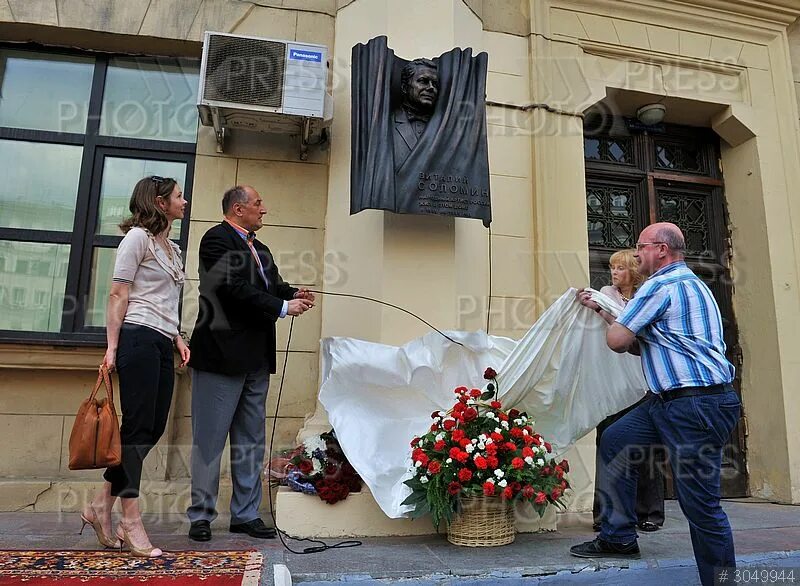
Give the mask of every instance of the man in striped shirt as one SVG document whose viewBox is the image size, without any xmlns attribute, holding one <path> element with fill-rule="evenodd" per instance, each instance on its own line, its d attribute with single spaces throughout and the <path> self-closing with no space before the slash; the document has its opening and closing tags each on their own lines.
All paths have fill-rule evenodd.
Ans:
<svg viewBox="0 0 800 586">
<path fill-rule="evenodd" d="M 602 466 L 597 475 L 603 502 L 601 532 L 597 539 L 572 547 L 570 552 L 577 557 L 640 557 L 636 529 L 636 465 L 641 458 L 642 446 L 664 445 L 669 453 L 678 500 L 689 522 L 693 547 L 702 584 L 714 584 L 714 567 L 733 567 L 735 563 L 733 537 L 727 517 L 720 505 L 720 473 L 722 450 L 739 418 L 740 402 L 730 383 L 734 377 L 734 366 L 726 359 L 720 311 L 709 289 L 684 263 L 684 238 L 679 228 L 672 223 L 657 223 L 644 228 L 636 246 L 640 272 L 649 277 L 616 320 L 596 304 L 584 290 L 578 292 L 578 300 L 608 321 L 607 342 L 612 351 L 640 354 L 645 376 L 654 396 L 627 414 L 604 432 L 599 449 Z"/>
</svg>

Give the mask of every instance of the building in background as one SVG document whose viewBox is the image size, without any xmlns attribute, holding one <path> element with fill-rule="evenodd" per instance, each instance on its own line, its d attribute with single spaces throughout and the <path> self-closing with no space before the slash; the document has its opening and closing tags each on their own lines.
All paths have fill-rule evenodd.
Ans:
<svg viewBox="0 0 800 586">
<path fill-rule="evenodd" d="M 182 328 L 189 335 L 197 312 L 197 248 L 203 232 L 221 219 L 220 194 L 233 183 L 253 184 L 263 194 L 269 211 L 259 237 L 271 246 L 285 279 L 296 285 L 379 298 L 412 310 L 442 329 L 483 329 L 491 295 L 490 333 L 519 337 L 567 287 L 603 283 L 609 253 L 633 245 L 641 228 L 652 220 L 673 220 L 687 232 L 690 264 L 709 282 L 723 309 L 731 359 L 736 362 L 745 415 L 726 452 L 725 493 L 730 496 L 752 495 L 785 503 L 800 503 L 800 440 L 792 423 L 800 418 L 800 227 L 800 8 L 794 0 L 619 0 L 85 0 L 0 0 L 0 444 L 0 510 L 76 510 L 100 474 L 68 471 L 66 448 L 74 413 L 91 386 L 104 349 L 104 309 L 119 229 L 133 183 L 149 174 L 176 177 L 190 203 L 190 214 L 171 234 L 185 251 L 188 279 L 182 307 Z M 379 35 L 402 57 L 436 56 L 458 45 L 488 52 L 487 112 L 493 214 L 491 292 L 488 268 L 489 233 L 478 221 L 369 211 L 349 216 L 351 46 Z M 329 88 L 335 100 L 329 144 L 311 148 L 301 161 L 298 136 L 231 131 L 220 154 L 212 128 L 198 126 L 196 103 L 203 35 L 206 30 L 326 45 L 329 50 Z M 393 310 L 352 299 L 323 297 L 317 310 L 298 322 L 293 332 L 282 402 L 276 417 L 274 392 L 268 404 L 268 438 L 275 427 L 275 448 L 292 446 L 298 434 L 326 428 L 324 413 L 317 403 L 319 338 L 335 334 L 399 345 L 426 332 L 422 325 Z M 190 401 L 188 373 L 180 372 L 168 431 L 146 464 L 146 511 L 183 512 L 189 499 Z M 589 437 L 572 450 L 575 509 L 590 507 L 595 445 Z M 665 106 L 664 123 L 648 127 L 636 120 L 637 110 L 652 103 Z M 280 323 L 278 346 L 286 346 L 288 323 Z"/>
</svg>

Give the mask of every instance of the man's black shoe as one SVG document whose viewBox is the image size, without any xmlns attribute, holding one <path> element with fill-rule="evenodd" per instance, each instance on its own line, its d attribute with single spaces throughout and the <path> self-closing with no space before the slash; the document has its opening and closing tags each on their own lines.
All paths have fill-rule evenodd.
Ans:
<svg viewBox="0 0 800 586">
<path fill-rule="evenodd" d="M 605 557 L 638 559 L 640 556 L 640 550 L 638 544 L 635 540 L 628 544 L 618 544 L 610 543 L 598 537 L 594 540 L 577 545 L 570 548 L 571 555 L 582 558 L 601 558 Z"/>
<path fill-rule="evenodd" d="M 656 523 L 648 521 L 645 521 L 638 523 L 639 529 L 646 532 L 654 532 L 659 530 L 661 528 Z"/>
<path fill-rule="evenodd" d="M 188 534 L 189 538 L 195 541 L 210 541 L 212 536 L 210 526 L 210 522 L 207 520 L 201 520 L 192 522 Z"/>
<path fill-rule="evenodd" d="M 248 522 L 230 525 L 230 532 L 235 533 L 245 533 L 252 537 L 268 539 L 276 537 L 276 533 L 275 528 L 267 527 L 260 518 L 257 518 Z"/>
</svg>

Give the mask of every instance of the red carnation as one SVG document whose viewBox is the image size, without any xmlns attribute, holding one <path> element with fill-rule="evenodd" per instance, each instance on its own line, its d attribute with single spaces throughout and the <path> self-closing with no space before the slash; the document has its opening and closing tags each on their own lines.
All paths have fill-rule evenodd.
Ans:
<svg viewBox="0 0 800 586">
<path fill-rule="evenodd" d="M 490 443 L 492 444 L 487 444 L 485 448 L 486 453 L 490 455 L 494 455 L 498 452 L 498 447 L 496 443 Z"/>
<path fill-rule="evenodd" d="M 548 453 L 552 451 L 552 447 L 550 443 L 546 442 L 544 442 L 544 446 Z"/>
<path fill-rule="evenodd" d="M 472 477 L 473 475 L 472 471 L 466 468 L 462 468 L 458 473 L 458 477 L 460 481 L 465 483 L 469 481 Z"/>
<path fill-rule="evenodd" d="M 562 494 L 562 490 L 560 486 L 557 486 L 552 489 L 551 493 L 551 497 L 553 500 L 557 500 L 561 495 Z"/>
<path fill-rule="evenodd" d="M 427 455 L 423 453 L 419 456 L 418 461 L 420 462 L 423 467 L 427 466 L 429 459 Z"/>
<path fill-rule="evenodd" d="M 543 492 L 538 492 L 534 500 L 535 504 L 540 505 L 545 504 L 547 501 L 547 497 L 545 493 Z"/>
<path fill-rule="evenodd" d="M 517 481 L 513 481 L 510 485 L 512 489 L 515 493 L 519 492 L 521 489 L 521 483 Z"/>
<path fill-rule="evenodd" d="M 526 445 L 530 445 L 534 443 L 535 443 L 535 441 L 533 437 L 529 435 L 524 435 L 523 437 L 523 441 Z"/>
<path fill-rule="evenodd" d="M 440 416 L 440 412 L 437 410 L 433 412 L 432 411 L 431 418 L 436 418 Z"/>
<path fill-rule="evenodd" d="M 421 455 L 424 455 L 424 451 L 420 448 L 415 448 L 412 452 L 412 460 L 417 461 L 419 460 Z"/>
<path fill-rule="evenodd" d="M 437 460 L 432 460 L 429 464 L 427 468 L 429 473 L 433 474 L 437 474 L 441 469 L 441 464 L 442 463 Z"/>
<path fill-rule="evenodd" d="M 500 443 L 504 441 L 504 437 L 500 433 L 494 432 L 490 432 L 490 436 L 494 443 L 495 442 Z"/>
<path fill-rule="evenodd" d="M 523 468 L 525 463 L 523 459 L 518 457 L 513 458 L 513 459 L 511 463 L 512 467 L 516 469 L 520 469 Z"/>
<path fill-rule="evenodd" d="M 557 479 L 561 480 L 564 476 L 564 472 L 562 468 L 558 466 L 555 467 L 555 472 Z"/>
<path fill-rule="evenodd" d="M 478 389 L 473 388 L 469 393 L 470 397 L 475 398 L 479 398 L 481 395 L 481 391 Z"/>
<path fill-rule="evenodd" d="M 495 484 L 487 481 L 483 485 L 483 494 L 486 496 L 493 496 L 495 493 Z"/>
<path fill-rule="evenodd" d="M 487 459 L 487 463 L 490 468 L 495 469 L 499 466 L 499 462 L 497 457 L 495 456 L 489 456 Z"/>
<path fill-rule="evenodd" d="M 562 490 L 566 490 L 568 488 L 568 484 L 566 480 L 561 480 L 560 487 L 561 485 Z"/>
<path fill-rule="evenodd" d="M 531 437 L 532 443 L 533 443 L 538 446 L 541 445 L 541 438 L 540 438 L 537 433 L 536 435 L 530 435 L 527 437 Z"/>
<path fill-rule="evenodd" d="M 449 457 L 453 459 L 457 459 L 459 454 L 461 453 L 461 450 L 457 447 L 451 447 L 449 451 Z"/>
<path fill-rule="evenodd" d="M 516 419 L 519 417 L 520 413 L 519 411 L 513 408 L 509 410 L 508 414 L 511 419 Z"/>
<path fill-rule="evenodd" d="M 453 441 L 459 441 L 465 437 L 465 432 L 461 429 L 454 429 L 452 433 L 452 437 Z"/>
<path fill-rule="evenodd" d="M 484 375 L 484 379 L 489 380 L 494 379 L 497 375 L 497 373 L 493 368 L 489 367 L 485 370 L 483 377 Z"/>
<path fill-rule="evenodd" d="M 526 499 L 530 499 L 534 497 L 535 493 L 535 491 L 533 487 L 529 485 L 526 485 L 522 490 L 522 496 Z"/>
<path fill-rule="evenodd" d="M 490 406 L 495 409 L 500 409 L 502 405 L 501 404 L 499 401 L 491 401 Z"/>
<path fill-rule="evenodd" d="M 453 406 L 453 411 L 454 415 L 462 413 L 466 407 L 463 403 L 459 402 L 458 402 Z"/>
<path fill-rule="evenodd" d="M 473 407 L 469 407 L 464 411 L 463 418 L 465 422 L 469 422 L 474 420 L 477 418 L 478 414 L 477 410 Z"/>
<path fill-rule="evenodd" d="M 508 486 L 503 490 L 502 494 L 502 498 L 508 500 L 512 499 L 513 497 L 513 492 L 512 487 Z"/>
<path fill-rule="evenodd" d="M 504 448 L 509 451 L 515 451 L 517 447 L 516 446 L 514 443 L 509 441 L 504 444 Z"/>
<path fill-rule="evenodd" d="M 516 427 L 513 427 L 510 431 L 511 436 L 515 438 L 519 438 L 523 437 L 523 432 L 520 428 Z"/>
<path fill-rule="evenodd" d="M 430 426 L 430 431 L 432 432 L 437 430 L 438 429 L 438 425 L 435 423 Z"/>
<path fill-rule="evenodd" d="M 458 387 L 453 391 L 457 394 L 461 394 L 467 392 L 467 387 L 463 386 L 459 386 L 461 387 Z"/>
<path fill-rule="evenodd" d="M 471 440 L 465 437 L 466 438 L 462 438 L 459 442 L 459 444 L 462 448 L 466 448 L 466 446 L 471 445 Z"/>
<path fill-rule="evenodd" d="M 561 461 L 561 462 L 559 465 L 565 472 L 569 472 L 569 464 L 568 460 L 565 459 Z"/>
<path fill-rule="evenodd" d="M 441 451 L 445 449 L 446 447 L 446 442 L 443 440 L 439 440 L 434 443 L 434 445 L 433 449 L 437 451 Z"/>
<path fill-rule="evenodd" d="M 509 419 L 508 415 L 504 413 L 502 411 L 497 413 L 498 417 L 501 421 L 508 421 Z"/>
<path fill-rule="evenodd" d="M 526 446 L 527 447 L 523 447 L 522 452 L 522 454 L 524 458 L 531 457 L 531 458 L 535 457 L 535 455 L 532 449 Z"/>
<path fill-rule="evenodd" d="M 474 461 L 477 468 L 483 470 L 487 468 L 487 462 L 485 458 L 481 456 L 477 456 Z"/>
<path fill-rule="evenodd" d="M 461 485 L 457 482 L 453 481 L 448 484 L 447 490 L 450 495 L 455 495 L 459 493 L 461 489 Z"/>
<path fill-rule="evenodd" d="M 461 451 L 456 458 L 457 461 L 463 464 L 464 463 L 469 459 L 469 455 L 466 451 Z"/>
<path fill-rule="evenodd" d="M 416 445 L 420 442 L 420 438 L 415 436 L 411 441 L 410 443 L 411 447 L 416 447 Z"/>
<path fill-rule="evenodd" d="M 313 464 L 309 459 L 304 459 L 299 461 L 298 466 L 299 469 L 302 474 L 306 475 L 312 472 L 313 468 Z"/>
<path fill-rule="evenodd" d="M 443 421 L 443 426 L 446 431 L 450 431 L 454 428 L 456 424 L 454 420 L 452 419 L 447 419 Z"/>
<path fill-rule="evenodd" d="M 541 473 L 543 476 L 550 476 L 552 472 L 551 468 L 548 466 L 543 467 Z"/>
</svg>

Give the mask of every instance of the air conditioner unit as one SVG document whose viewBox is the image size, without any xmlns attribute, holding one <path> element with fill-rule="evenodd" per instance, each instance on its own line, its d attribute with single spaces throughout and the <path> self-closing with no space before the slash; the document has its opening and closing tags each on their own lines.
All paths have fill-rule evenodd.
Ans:
<svg viewBox="0 0 800 586">
<path fill-rule="evenodd" d="M 332 98 L 326 91 L 327 75 L 327 46 L 213 32 L 205 32 L 198 99 L 198 108 L 202 124 L 214 127 L 217 135 L 218 151 L 222 151 L 226 130 L 240 129 L 272 133 L 297 134 L 301 137 L 301 159 L 313 135 L 321 134 L 332 118 Z"/>
</svg>

